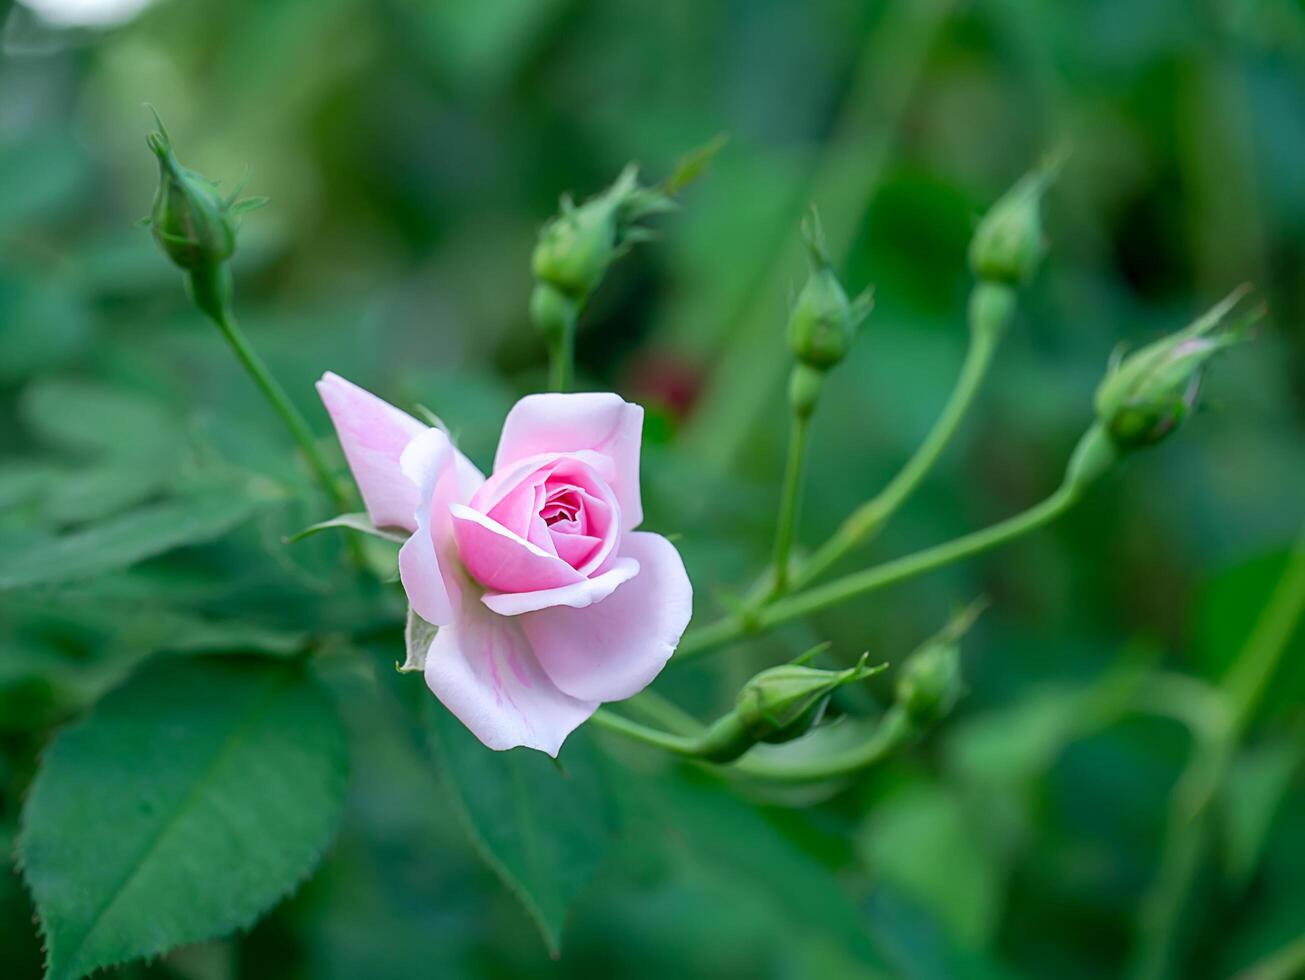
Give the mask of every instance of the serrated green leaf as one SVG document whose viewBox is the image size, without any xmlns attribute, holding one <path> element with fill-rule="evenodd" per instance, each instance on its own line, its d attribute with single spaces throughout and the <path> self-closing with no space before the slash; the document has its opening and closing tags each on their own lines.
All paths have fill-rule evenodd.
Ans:
<svg viewBox="0 0 1305 980">
<path fill-rule="evenodd" d="M 342 809 L 348 771 L 344 732 L 332 703 L 299 663 L 245 658 L 195 658 L 160 661 L 105 698 L 86 718 L 62 732 L 48 750 L 25 807 L 19 849 L 23 873 L 38 910 L 47 950 L 47 980 L 73 980 L 101 967 L 159 954 L 178 945 L 217 937 L 248 926 L 310 874 L 335 831 Z"/>
<path fill-rule="evenodd" d="M 152 504 L 49 541 L 42 541 L 0 552 L 0 590 L 90 578 L 164 553 L 180 546 L 207 542 L 220 536 L 251 515 L 259 502 L 239 492 L 214 492 Z"/>
<path fill-rule="evenodd" d="M 603 862 L 610 845 L 614 810 L 601 774 L 601 758 L 583 731 L 570 735 L 556 763 L 543 753 L 521 748 L 498 753 L 485 747 L 453 716 L 432 697 L 424 701 L 429 736 L 475 847 L 535 920 L 552 955 L 557 956 L 569 910 Z"/>
</svg>

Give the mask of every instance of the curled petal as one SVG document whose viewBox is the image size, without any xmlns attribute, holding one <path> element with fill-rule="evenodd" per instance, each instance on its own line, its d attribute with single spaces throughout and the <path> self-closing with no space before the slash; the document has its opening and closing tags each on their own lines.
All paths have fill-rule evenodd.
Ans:
<svg viewBox="0 0 1305 980">
<path fill-rule="evenodd" d="M 402 475 L 399 462 L 402 452 L 410 441 L 429 427 L 365 390 L 328 371 L 315 386 L 334 424 L 346 458 L 372 522 L 379 527 L 400 527 L 412 531 L 416 525 L 414 516 L 418 503 L 417 487 Z"/>
<path fill-rule="evenodd" d="M 610 393 L 549 394 L 524 396 L 510 411 L 505 421 L 494 463 L 495 473 L 523 458 L 548 453 L 575 453 L 590 451 L 610 458 L 614 464 L 610 482 L 620 508 L 623 529 L 635 528 L 642 521 L 639 470 L 643 409 Z"/>
<path fill-rule="evenodd" d="M 483 585 L 495 591 L 504 593 L 527 592 L 557 588 L 582 581 L 584 577 L 563 560 L 507 529 L 483 513 L 463 505 L 454 504 L 449 507 L 459 557 L 470 574 Z"/>
<path fill-rule="evenodd" d="M 591 578 L 586 578 L 569 585 L 530 592 L 502 593 L 488 592 L 481 598 L 485 605 L 494 612 L 504 616 L 514 616 L 555 606 L 583 608 L 605 599 L 619 586 L 635 577 L 639 571 L 639 562 L 631 558 L 623 557 L 617 559 L 608 570 Z"/>
<path fill-rule="evenodd" d="M 441 702 L 488 747 L 499 751 L 523 745 L 556 756 L 565 738 L 594 712 L 597 702 L 579 700 L 562 693 L 541 669 L 516 619 L 498 616 L 474 600 L 465 601 L 454 624 L 440 629 L 431 644 L 424 673 L 429 688 Z"/>
<path fill-rule="evenodd" d="M 678 551 L 663 536 L 635 531 L 626 535 L 622 543 L 622 557 L 637 560 L 640 572 L 600 601 L 581 609 L 559 604 L 520 616 L 521 625 L 543 669 L 559 688 L 574 697 L 602 702 L 625 699 L 642 690 L 657 676 L 673 652 L 690 619 L 692 608 L 692 588 Z"/>
</svg>

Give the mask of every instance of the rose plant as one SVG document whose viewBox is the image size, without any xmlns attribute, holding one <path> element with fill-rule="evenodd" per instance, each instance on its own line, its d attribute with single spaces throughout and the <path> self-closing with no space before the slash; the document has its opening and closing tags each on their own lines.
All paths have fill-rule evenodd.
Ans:
<svg viewBox="0 0 1305 980">
<path fill-rule="evenodd" d="M 731 678 L 738 694 L 712 720 L 703 722 L 650 686 L 666 666 L 730 649 L 743 655 L 748 639 L 1013 541 L 1064 515 L 1132 455 L 1170 436 L 1190 416 L 1211 358 L 1241 339 L 1240 323 L 1226 328 L 1240 291 L 1186 329 L 1116 362 L 1097 392 L 1094 417 L 1069 456 L 1060 485 L 1042 500 L 995 524 L 882 563 L 836 575 L 834 570 L 890 521 L 933 468 L 966 417 L 1045 249 L 1040 207 L 1057 165 L 1040 166 L 993 206 L 971 239 L 970 343 L 953 391 L 929 432 L 898 473 L 808 554 L 797 547 L 810 420 L 872 309 L 869 288 L 849 298 L 814 210 L 802 227 L 809 270 L 788 314 L 788 404 L 791 438 L 779 488 L 772 558 L 715 617 L 691 627 L 696 596 L 684 563 L 668 536 L 641 529 L 643 409 L 612 392 L 572 392 L 577 324 L 610 266 L 652 233 L 640 222 L 676 207 L 677 193 L 704 169 L 720 141 L 687 158 L 666 182 L 646 186 L 632 165 L 606 190 L 579 204 L 566 197 L 534 247 L 529 317 L 548 356 L 551 391 L 525 395 L 506 414 L 489 474 L 480 472 L 441 424 L 425 421 L 330 371 L 316 385 L 366 513 L 360 513 L 331 453 L 244 335 L 233 316 L 232 259 L 240 216 L 263 202 L 218 194 L 216 185 L 181 165 L 162 124 L 148 139 L 161 179 L 150 221 L 158 246 L 184 273 L 192 300 L 219 331 L 300 450 L 322 499 L 338 514 L 285 539 L 288 543 L 333 527 L 348 532 L 338 571 L 367 603 L 346 603 L 323 629 L 258 641 L 267 657 L 206 656 L 148 665 L 53 742 L 28 796 L 18 848 L 46 941 L 49 977 L 60 980 L 246 927 L 307 875 L 326 848 L 344 807 L 347 756 L 342 723 L 313 671 L 333 652 L 355 667 L 376 633 L 408 644 L 400 674 L 420 670 L 434 700 L 387 667 L 369 677 L 424 732 L 478 848 L 526 904 L 555 952 L 570 904 L 599 865 L 608 839 L 603 770 L 580 726 L 779 792 L 789 783 L 830 793 L 941 725 L 964 692 L 960 645 L 981 604 L 974 601 L 903 659 L 883 710 L 867 711 L 843 690 L 879 673 L 866 652 L 825 667 L 811 663 L 826 647 Z M 225 535 L 265 500 L 227 497 L 219 485 L 186 506 L 167 502 L 103 531 L 49 546 L 42 540 L 0 562 L 0 589 L 56 583 Z M 258 630 L 184 622 L 191 652 L 230 654 Z M 1261 693 L 1282 646 L 1268 645 L 1235 694 L 1242 715 Z M 391 541 L 378 558 L 359 533 Z"/>
</svg>

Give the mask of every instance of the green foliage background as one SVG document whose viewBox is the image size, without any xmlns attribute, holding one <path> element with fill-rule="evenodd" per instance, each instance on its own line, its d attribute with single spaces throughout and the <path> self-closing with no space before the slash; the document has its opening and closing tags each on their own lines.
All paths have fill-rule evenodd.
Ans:
<svg viewBox="0 0 1305 980">
<path fill-rule="evenodd" d="M 1133 0 L 880 3 L 664 0 L 160 0 L 131 22 L 101 31 L 59 30 L 0 0 L 0 852 L 9 854 L 43 747 L 146 661 L 213 653 L 261 654 L 292 673 L 306 639 L 320 644 L 300 696 L 320 716 L 323 685 L 342 713 L 352 759 L 342 827 L 313 878 L 250 930 L 121 971 L 151 977 L 1104 977 L 1124 974 L 1155 929 L 1145 904 L 1162 857 L 1168 799 L 1192 749 L 1182 724 L 1125 711 L 1118 691 L 1155 669 L 1214 682 L 1229 665 L 1265 603 L 1305 514 L 1305 179 L 1305 8 L 1292 0 Z M 976 217 L 1050 146 L 1072 151 L 1045 211 L 1051 251 L 963 434 L 910 505 L 859 562 L 929 544 L 1014 513 L 1054 488 L 1111 351 L 1181 325 L 1241 281 L 1253 281 L 1271 310 L 1254 344 L 1219 363 L 1207 388 L 1208 411 L 1045 534 L 663 676 L 656 688 L 705 719 L 754 671 L 829 638 L 832 661 L 899 660 L 957 605 L 983 592 L 994 602 L 964 649 L 969 694 L 938 732 L 852 785 L 786 792 L 724 781 L 606 738 L 577 735 L 576 791 L 550 804 L 557 782 L 522 759 L 514 802 L 476 775 L 496 762 L 438 716 L 419 679 L 394 675 L 404 612 L 392 590 L 350 577 L 328 534 L 286 547 L 281 538 L 326 514 L 281 430 L 142 228 L 154 184 L 144 101 L 158 105 L 188 166 L 273 199 L 246 221 L 236 262 L 237 308 L 250 335 L 329 445 L 311 382 L 329 368 L 404 405 L 429 405 L 483 466 L 511 401 L 544 383 L 545 355 L 527 320 L 530 247 L 561 192 L 593 193 L 635 158 L 656 178 L 683 152 L 726 130 L 731 141 L 652 244 L 615 266 L 583 319 L 579 380 L 647 404 L 646 526 L 679 537 L 703 617 L 719 612 L 767 558 L 784 443 L 785 299 L 802 275 L 796 222 L 810 200 L 820 204 L 846 281 L 876 284 L 877 307 L 817 413 L 800 540 L 815 545 L 905 460 L 946 397 L 965 345 L 966 247 Z M 1224 977 L 1266 960 L 1305 936 L 1304 638 L 1298 628 L 1222 788 L 1178 929 L 1171 976 Z M 0 956 L 6 977 L 39 976 L 42 960 L 29 892 L 13 874 L 0 878 Z M 474 815 L 511 804 L 569 827 L 559 858 Z M 108 725 L 132 704 L 168 710 L 147 686 L 176 668 L 155 663 L 91 717 Z M 339 768 L 331 721 L 306 787 L 328 804 Z M 486 849 L 525 892 L 560 960 L 552 961 L 529 914 L 479 857 Z M 75 822 L 110 849 L 120 825 L 91 799 Z M 888 677 L 842 695 L 856 712 L 889 698 Z M 58 744 L 49 764 L 84 765 L 85 739 Z"/>
</svg>

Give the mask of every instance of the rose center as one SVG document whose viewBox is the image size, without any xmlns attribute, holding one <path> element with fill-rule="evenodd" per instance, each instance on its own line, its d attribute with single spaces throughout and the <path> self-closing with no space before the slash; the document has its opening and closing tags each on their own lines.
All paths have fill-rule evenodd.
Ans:
<svg viewBox="0 0 1305 980">
<path fill-rule="evenodd" d="M 578 494 L 573 488 L 565 488 L 549 493 L 543 506 L 539 512 L 540 516 L 550 528 L 561 522 L 575 524 L 582 508 L 582 504 Z"/>
</svg>

